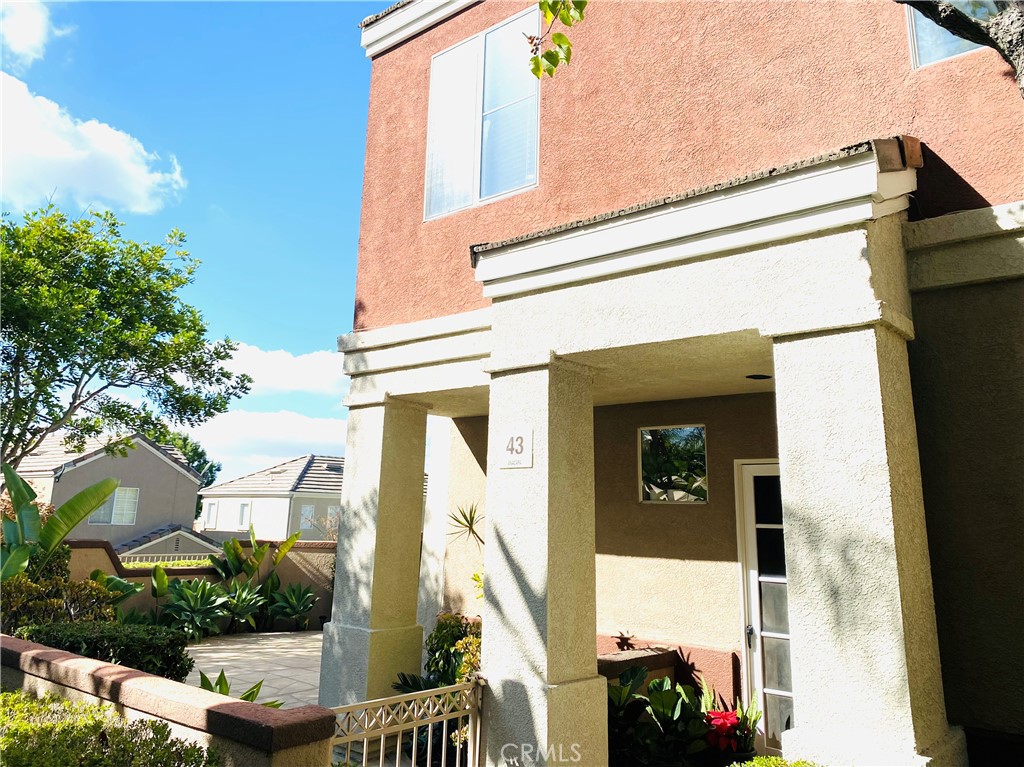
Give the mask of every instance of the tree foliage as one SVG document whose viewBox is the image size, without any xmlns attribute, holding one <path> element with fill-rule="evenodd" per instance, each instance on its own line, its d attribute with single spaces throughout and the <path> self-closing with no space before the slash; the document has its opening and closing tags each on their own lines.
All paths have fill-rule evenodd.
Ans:
<svg viewBox="0 0 1024 767">
<path fill-rule="evenodd" d="M 169 445 L 178 449 L 184 456 L 189 466 L 202 476 L 200 488 L 211 486 L 215 481 L 222 468 L 222 464 L 211 459 L 203 446 L 186 433 L 174 431 L 161 424 L 160 428 L 155 428 L 145 435 L 160 445 Z"/>
<path fill-rule="evenodd" d="M 227 409 L 231 400 L 247 392 L 252 379 L 224 368 L 236 347 L 229 339 L 211 340 L 200 312 L 183 301 L 179 291 L 192 282 L 198 263 L 184 248 L 185 234 L 174 229 L 163 244 L 140 243 L 121 237 L 121 224 L 111 212 L 95 213 L 73 220 L 52 206 L 26 215 L 22 224 L 5 217 L 0 232 L 0 259 L 4 282 L 2 315 L 0 433 L 3 461 L 15 467 L 50 434 L 61 430 L 68 448 L 81 449 L 86 438 L 109 434 L 108 448 L 123 450 L 132 432 L 150 433 L 163 427 L 163 423 L 196 425 Z"/>
</svg>

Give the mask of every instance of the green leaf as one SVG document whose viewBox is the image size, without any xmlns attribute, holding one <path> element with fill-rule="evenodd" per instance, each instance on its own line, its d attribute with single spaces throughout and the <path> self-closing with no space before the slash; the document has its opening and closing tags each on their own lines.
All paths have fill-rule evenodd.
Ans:
<svg viewBox="0 0 1024 767">
<path fill-rule="evenodd" d="M 215 683 L 217 691 L 224 695 L 230 695 L 230 684 L 222 668 Z"/>
<path fill-rule="evenodd" d="M 275 567 L 278 566 L 285 556 L 292 548 L 301 536 L 301 531 L 295 533 L 283 542 L 280 545 L 275 552 L 272 560 Z"/>
<path fill-rule="evenodd" d="M 542 65 L 540 56 L 532 56 L 530 60 L 530 68 L 533 75 L 539 79 L 542 77 Z"/>
<path fill-rule="evenodd" d="M 154 565 L 151 577 L 151 595 L 155 598 L 161 598 L 167 595 L 168 589 L 168 577 L 164 569 L 160 564 Z"/>
<path fill-rule="evenodd" d="M 31 552 L 31 547 L 24 545 L 20 545 L 10 549 L 5 546 L 0 551 L 0 581 L 6 581 L 7 579 L 24 572 L 27 566 Z"/>
<path fill-rule="evenodd" d="M 240 695 L 238 697 L 242 700 L 250 702 L 255 702 L 258 697 L 260 691 L 264 680 L 260 680 L 253 685 Z"/>
<path fill-rule="evenodd" d="M 64 540 L 71 530 L 101 506 L 119 486 L 119 479 L 107 478 L 81 491 L 59 507 L 42 528 L 39 539 L 40 546 L 47 556 Z"/>
<path fill-rule="evenodd" d="M 20 509 L 29 504 L 36 498 L 36 493 L 28 483 L 19 476 L 11 466 L 3 463 L 2 470 L 4 482 L 10 496 L 12 504 L 15 509 Z"/>
<path fill-rule="evenodd" d="M 202 689 L 210 691 L 216 691 L 214 687 L 213 683 L 207 675 L 200 669 L 200 685 Z"/>
<path fill-rule="evenodd" d="M 5 545 L 12 547 L 20 545 L 24 543 L 21 534 L 21 529 L 18 523 L 14 520 L 4 518 L 2 524 L 3 533 Z"/>
<path fill-rule="evenodd" d="M 34 505 L 30 503 L 21 507 L 17 512 L 18 523 L 23 543 L 34 543 L 39 541 L 41 530 L 41 523 L 38 508 Z"/>
<path fill-rule="evenodd" d="M 584 18 L 584 12 L 588 4 L 588 0 L 572 0 L 572 4 L 574 8 L 579 15 L 580 19 Z"/>
<path fill-rule="evenodd" d="M 554 45 L 559 46 L 571 47 L 571 43 L 569 39 L 565 34 L 558 32 L 552 34 L 551 41 Z"/>
</svg>

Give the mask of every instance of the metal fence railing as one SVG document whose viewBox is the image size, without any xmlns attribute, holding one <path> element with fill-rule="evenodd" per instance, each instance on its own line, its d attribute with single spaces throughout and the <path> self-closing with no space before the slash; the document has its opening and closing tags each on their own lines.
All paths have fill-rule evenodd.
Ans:
<svg viewBox="0 0 1024 767">
<path fill-rule="evenodd" d="M 184 552 L 172 552 L 174 553 L 134 555 L 132 554 L 125 554 L 118 556 L 122 563 L 135 562 L 159 562 L 168 561 L 191 560 L 201 561 L 209 565 L 209 552 L 192 553 Z"/>
<path fill-rule="evenodd" d="M 337 718 L 334 754 L 335 763 L 348 767 L 390 766 L 399 767 L 479 767 L 479 751 L 481 682 L 470 682 L 436 689 L 393 696 L 334 708 Z"/>
</svg>

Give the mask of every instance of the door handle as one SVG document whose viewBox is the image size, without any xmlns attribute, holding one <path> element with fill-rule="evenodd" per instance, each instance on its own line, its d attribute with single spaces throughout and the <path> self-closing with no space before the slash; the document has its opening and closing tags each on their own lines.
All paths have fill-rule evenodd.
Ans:
<svg viewBox="0 0 1024 767">
<path fill-rule="evenodd" d="M 748 624 L 745 629 L 746 641 L 748 649 L 752 649 L 754 635 L 755 633 L 754 627 L 752 625 Z"/>
</svg>

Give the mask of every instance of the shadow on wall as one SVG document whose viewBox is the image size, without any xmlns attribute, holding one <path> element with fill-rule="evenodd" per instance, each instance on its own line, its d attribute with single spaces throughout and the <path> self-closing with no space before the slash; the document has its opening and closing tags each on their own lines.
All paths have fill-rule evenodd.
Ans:
<svg viewBox="0 0 1024 767">
<path fill-rule="evenodd" d="M 942 669 L 949 720 L 954 724 L 1024 734 L 1024 701 L 1019 694 L 1019 680 L 1024 678 L 1024 512 L 1024 342 L 1024 279 L 914 293 L 912 301 L 917 338 L 908 345 L 916 415 Z"/>
<path fill-rule="evenodd" d="M 919 220 L 939 216 L 958 211 L 988 207 L 991 203 L 983 196 L 940 156 L 930 149 L 926 143 L 922 143 L 924 166 L 917 171 L 918 191 L 911 197 L 910 220 Z"/>
</svg>

